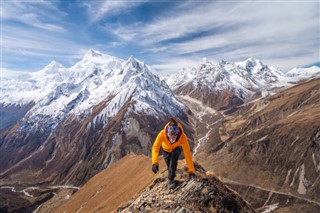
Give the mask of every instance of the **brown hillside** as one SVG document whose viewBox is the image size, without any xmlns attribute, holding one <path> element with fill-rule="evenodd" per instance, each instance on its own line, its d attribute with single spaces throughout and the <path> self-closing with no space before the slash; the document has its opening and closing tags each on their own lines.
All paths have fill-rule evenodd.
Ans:
<svg viewBox="0 0 320 213">
<path fill-rule="evenodd" d="M 142 155 L 132 155 L 130 154 L 100 173 L 95 176 L 91 179 L 65 203 L 54 211 L 57 213 L 63 212 L 68 213 L 72 213 L 76 212 L 80 213 L 89 212 L 110 212 L 116 209 L 121 204 L 128 201 L 140 193 L 149 185 L 153 182 L 156 177 L 151 170 L 151 159 Z M 160 159 L 160 171 L 162 172 L 165 170 L 164 161 Z"/>
<path fill-rule="evenodd" d="M 314 208 L 320 208 L 320 181 L 320 88 L 320 79 L 314 79 L 268 97 L 246 104 L 233 114 L 226 116 L 221 126 L 213 131 L 208 142 L 196 156 L 197 160 L 203 164 L 205 168 L 225 177 L 227 181 L 238 188 L 241 186 L 242 195 L 252 203 L 256 203 L 255 208 L 278 203 L 283 204 L 283 209 L 288 208 L 302 212 L 314 212 Z M 256 193 L 251 194 L 247 192 L 251 188 L 264 190 L 263 197 Z M 273 194 L 283 195 L 287 195 L 288 199 L 277 198 L 273 199 Z M 278 210 L 282 209 L 279 204 Z"/>
</svg>

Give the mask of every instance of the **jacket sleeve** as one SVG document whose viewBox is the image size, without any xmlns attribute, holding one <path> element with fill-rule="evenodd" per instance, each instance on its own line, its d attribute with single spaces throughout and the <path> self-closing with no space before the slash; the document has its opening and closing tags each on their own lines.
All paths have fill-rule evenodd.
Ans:
<svg viewBox="0 0 320 213">
<path fill-rule="evenodd" d="M 190 173 L 194 173 L 194 165 L 191 152 L 190 150 L 190 146 L 189 145 L 188 140 L 185 134 L 182 135 L 183 139 L 182 137 L 182 141 L 181 143 L 184 154 L 188 168 L 188 172 Z"/>
<path fill-rule="evenodd" d="M 152 164 L 158 164 L 158 159 L 160 147 L 163 141 L 163 129 L 158 135 L 152 147 Z"/>
</svg>

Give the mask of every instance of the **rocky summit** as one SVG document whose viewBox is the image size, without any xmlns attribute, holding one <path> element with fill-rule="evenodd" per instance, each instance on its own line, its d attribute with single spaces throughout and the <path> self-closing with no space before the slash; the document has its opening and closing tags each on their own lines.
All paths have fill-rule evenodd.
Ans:
<svg viewBox="0 0 320 213">
<path fill-rule="evenodd" d="M 196 177 L 190 179 L 187 173 L 187 167 L 178 170 L 178 176 L 175 182 L 176 186 L 174 190 L 168 188 L 167 172 L 165 171 L 160 174 L 153 182 L 141 195 L 118 208 L 117 212 L 163 212 L 163 213 L 170 212 L 180 213 L 203 212 L 221 212 L 225 213 L 246 212 L 246 213 L 255 212 L 253 208 L 235 192 L 229 188 L 211 173 L 206 173 L 204 169 L 198 164 L 196 164 Z"/>
</svg>

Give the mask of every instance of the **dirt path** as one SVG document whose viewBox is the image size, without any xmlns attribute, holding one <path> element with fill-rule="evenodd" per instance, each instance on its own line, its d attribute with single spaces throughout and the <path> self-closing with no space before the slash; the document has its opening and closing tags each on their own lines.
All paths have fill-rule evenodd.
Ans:
<svg viewBox="0 0 320 213">
<path fill-rule="evenodd" d="M 270 189 L 264 188 L 256 185 L 250 184 L 241 183 L 236 181 L 224 178 L 223 179 L 222 181 L 229 184 L 244 186 L 250 187 L 265 191 L 270 192 L 277 194 L 279 194 L 292 197 L 311 203 L 318 205 L 320 208 L 320 202 L 313 200 L 289 193 L 287 193 Z"/>
</svg>

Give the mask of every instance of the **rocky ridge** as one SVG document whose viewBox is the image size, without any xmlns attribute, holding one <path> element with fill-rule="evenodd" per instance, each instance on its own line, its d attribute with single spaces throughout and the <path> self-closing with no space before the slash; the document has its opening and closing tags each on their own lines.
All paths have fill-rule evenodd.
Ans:
<svg viewBox="0 0 320 213">
<path fill-rule="evenodd" d="M 168 182 L 166 176 L 166 172 L 164 172 L 158 177 L 152 183 L 141 195 L 125 204 L 121 207 L 117 209 L 117 212 L 164 212 L 162 213 L 171 212 L 179 213 L 186 212 L 184 213 L 199 212 L 219 212 L 224 213 L 247 212 L 247 213 L 256 211 L 234 191 L 227 187 L 227 186 L 211 173 L 205 171 L 200 165 L 196 163 L 196 177 L 191 179 L 188 176 L 186 167 L 177 171 L 178 176 L 175 181 L 177 187 L 173 190 L 168 190 L 167 186 Z"/>
<path fill-rule="evenodd" d="M 195 163 L 196 173 L 197 177 L 193 179 L 189 179 L 186 166 L 184 160 L 179 161 L 176 180 L 177 187 L 173 190 L 169 191 L 167 187 L 167 170 L 163 159 L 159 158 L 159 171 L 156 175 L 152 173 L 150 164 L 151 159 L 145 156 L 130 154 L 123 158 L 113 165 L 95 176 L 88 182 L 62 205 L 53 211 L 56 213 L 61 212 L 69 213 L 74 212 L 138 212 L 202 212 L 256 212 L 253 208 L 235 192 L 228 187 L 213 174 L 205 171 L 199 164 Z M 46 209 L 45 205 L 39 209 L 39 213 L 41 213 Z"/>
</svg>

